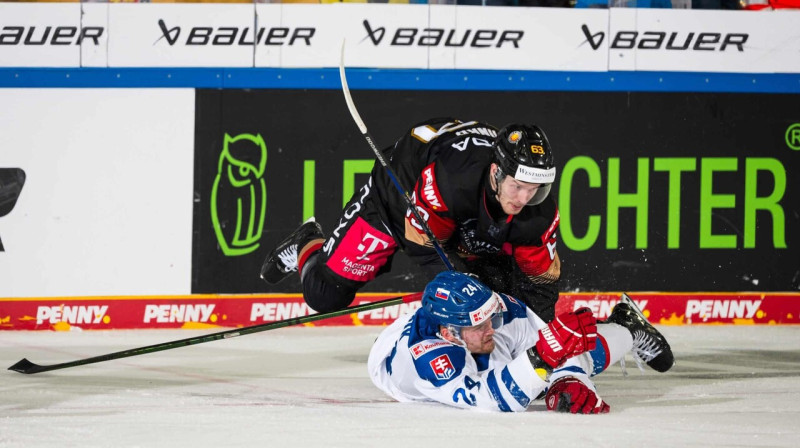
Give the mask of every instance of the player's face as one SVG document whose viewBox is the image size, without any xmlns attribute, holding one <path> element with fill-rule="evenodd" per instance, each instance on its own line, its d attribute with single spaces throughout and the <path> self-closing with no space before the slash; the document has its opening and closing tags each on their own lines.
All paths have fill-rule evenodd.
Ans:
<svg viewBox="0 0 800 448">
<path fill-rule="evenodd" d="M 541 184 L 534 184 L 520 181 L 508 175 L 502 180 L 498 190 L 498 200 L 504 212 L 508 215 L 515 215 L 521 212 L 522 210 L 534 196 L 539 188 Z"/>
<path fill-rule="evenodd" d="M 486 319 L 488 320 L 477 326 L 471 327 L 466 327 L 461 329 L 461 337 L 465 344 L 467 349 L 472 353 L 479 354 L 487 354 L 492 352 L 495 347 L 495 342 L 493 338 L 495 331 L 492 325 L 492 319 Z"/>
</svg>

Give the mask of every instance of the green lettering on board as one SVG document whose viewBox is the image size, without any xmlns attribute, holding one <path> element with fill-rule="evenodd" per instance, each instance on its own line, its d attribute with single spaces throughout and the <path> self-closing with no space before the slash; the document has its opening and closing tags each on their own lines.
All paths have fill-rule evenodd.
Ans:
<svg viewBox="0 0 800 448">
<path fill-rule="evenodd" d="M 729 208 L 735 208 L 737 198 L 732 194 L 713 194 L 713 177 L 715 172 L 737 170 L 738 162 L 736 158 L 714 158 L 701 158 L 701 180 L 700 203 L 699 244 L 701 249 L 736 248 L 736 235 L 721 235 L 712 233 L 712 217 L 714 209 Z"/>
<path fill-rule="evenodd" d="M 647 249 L 648 217 L 649 183 L 649 158 L 639 158 L 637 165 L 637 188 L 635 193 L 620 193 L 620 167 L 619 158 L 608 158 L 608 173 L 606 245 L 607 249 L 618 249 L 619 212 L 621 208 L 636 208 L 635 249 Z"/>
<path fill-rule="evenodd" d="M 682 172 L 691 171 L 696 171 L 696 158 L 654 158 L 653 171 L 664 171 L 668 173 L 668 193 L 667 216 L 667 247 L 670 249 L 677 249 L 680 245 L 680 230 L 681 178 Z"/>
<path fill-rule="evenodd" d="M 601 217 L 597 215 L 589 215 L 586 234 L 582 237 L 576 236 L 573 230 L 572 215 L 571 211 L 572 185 L 574 177 L 578 171 L 583 171 L 587 174 L 590 188 L 598 188 L 602 186 L 601 173 L 599 166 L 591 157 L 579 156 L 571 159 L 564 166 L 559 185 L 559 197 L 558 201 L 560 217 L 559 232 L 561 240 L 569 249 L 576 251 L 584 251 L 590 249 L 596 242 L 600 233 Z"/>
</svg>

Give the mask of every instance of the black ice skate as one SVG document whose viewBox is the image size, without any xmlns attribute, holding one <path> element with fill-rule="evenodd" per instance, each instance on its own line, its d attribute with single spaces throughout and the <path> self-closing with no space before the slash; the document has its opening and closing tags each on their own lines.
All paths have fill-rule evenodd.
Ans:
<svg viewBox="0 0 800 448">
<path fill-rule="evenodd" d="M 642 361 L 658 372 L 666 372 L 674 365 L 674 357 L 670 347 L 664 336 L 650 324 L 631 298 L 623 293 L 619 303 L 614 308 L 606 322 L 615 323 L 627 328 L 633 336 L 633 344 L 632 353 L 637 362 Z"/>
<path fill-rule="evenodd" d="M 299 251 L 307 244 L 313 240 L 324 238 L 321 226 L 312 217 L 293 232 L 285 239 L 278 244 L 267 256 L 261 268 L 260 277 L 270 284 L 276 284 L 285 278 L 290 274 L 298 270 L 298 259 Z"/>
</svg>

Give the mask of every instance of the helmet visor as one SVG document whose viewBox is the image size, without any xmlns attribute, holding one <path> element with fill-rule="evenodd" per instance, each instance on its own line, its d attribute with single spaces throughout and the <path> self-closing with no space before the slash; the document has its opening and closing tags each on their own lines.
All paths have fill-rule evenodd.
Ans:
<svg viewBox="0 0 800 448">
<path fill-rule="evenodd" d="M 496 330 L 500 328 L 503 324 L 503 316 L 502 312 L 496 312 L 491 318 L 491 322 L 492 328 Z"/>
<path fill-rule="evenodd" d="M 543 184 L 538 188 L 536 192 L 526 205 L 531 206 L 537 205 L 544 201 L 544 199 L 548 196 L 551 189 L 552 184 Z"/>
<path fill-rule="evenodd" d="M 481 327 L 480 331 L 485 331 L 490 325 L 493 330 L 499 329 L 503 324 L 503 315 L 501 310 L 491 315 L 489 319 L 484 321 L 480 324 L 473 326 L 464 326 L 448 325 L 450 332 L 457 336 L 459 340 L 463 341 L 463 330 L 471 328 L 476 329 L 474 328 Z"/>
<path fill-rule="evenodd" d="M 545 169 L 527 166 L 519 164 L 513 178 L 519 181 L 541 185 L 536 192 L 526 205 L 531 206 L 540 204 L 549 194 L 552 184 L 555 180 L 556 176 L 556 167 Z"/>
</svg>

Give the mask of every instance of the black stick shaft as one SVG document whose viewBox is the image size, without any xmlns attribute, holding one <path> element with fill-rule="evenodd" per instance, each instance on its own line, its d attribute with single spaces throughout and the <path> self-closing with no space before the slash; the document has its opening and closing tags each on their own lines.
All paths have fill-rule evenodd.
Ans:
<svg viewBox="0 0 800 448">
<path fill-rule="evenodd" d="M 118 359 L 146 354 L 230 338 L 306 323 L 359 312 L 417 301 L 422 297 L 420 293 L 408 295 L 361 305 L 327 313 L 316 314 L 239 328 L 167 342 L 117 352 L 84 359 L 49 365 L 38 365 L 24 358 L 7 369 L 26 374 L 32 374 Z"/>
<path fill-rule="evenodd" d="M 438 240 L 422 217 L 407 190 L 403 188 L 396 176 L 394 171 L 386 160 L 374 141 L 356 108 L 351 96 L 345 75 L 344 60 L 344 52 L 345 46 L 343 41 L 342 45 L 339 70 L 343 91 L 348 108 L 353 119 L 381 165 L 386 171 L 396 188 L 403 197 L 407 207 L 423 230 L 447 269 L 451 271 L 456 270 L 447 257 Z"/>
</svg>

